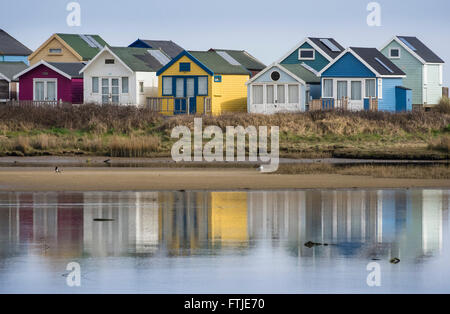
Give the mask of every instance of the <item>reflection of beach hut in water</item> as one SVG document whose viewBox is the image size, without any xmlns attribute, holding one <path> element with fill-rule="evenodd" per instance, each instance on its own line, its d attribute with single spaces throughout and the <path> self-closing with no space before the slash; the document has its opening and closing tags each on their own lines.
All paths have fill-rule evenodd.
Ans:
<svg viewBox="0 0 450 314">
<path fill-rule="evenodd" d="M 220 192 L 211 193 L 211 204 L 209 218 L 210 231 L 209 238 L 214 241 L 214 244 L 228 245 L 232 245 L 238 242 L 247 242 L 249 237 L 248 234 L 248 222 L 247 197 L 247 193 L 239 192 Z"/>
</svg>

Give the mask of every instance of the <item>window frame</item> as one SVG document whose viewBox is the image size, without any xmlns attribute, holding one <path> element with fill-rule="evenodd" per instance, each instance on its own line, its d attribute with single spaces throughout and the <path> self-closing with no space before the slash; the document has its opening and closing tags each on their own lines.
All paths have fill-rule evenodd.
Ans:
<svg viewBox="0 0 450 314">
<path fill-rule="evenodd" d="M 198 96 L 208 96 L 209 92 L 209 86 L 208 77 L 206 76 L 199 76 L 197 80 L 197 92 Z M 200 93 L 200 79 L 205 79 L 206 83 L 206 93 L 204 94 Z"/>
<path fill-rule="evenodd" d="M 115 65 L 115 59 L 105 59 L 105 65 Z"/>
<path fill-rule="evenodd" d="M 144 81 L 140 81 L 138 82 L 139 94 L 141 95 L 145 94 L 145 86 Z"/>
<path fill-rule="evenodd" d="M 376 98 L 377 96 L 377 79 L 373 78 L 375 79 L 365 79 L 364 83 L 365 85 L 364 98 L 368 99 L 369 98 Z M 368 95 L 368 86 L 370 85 L 367 83 L 371 81 L 373 81 L 374 91 L 375 95 L 373 96 Z"/>
<path fill-rule="evenodd" d="M 264 91 L 265 89 L 263 84 L 255 84 L 253 85 L 252 86 L 251 92 L 252 94 L 252 100 L 251 98 L 252 103 L 250 104 L 255 105 L 264 105 Z M 260 87 L 261 89 L 261 103 L 255 103 L 255 89 L 256 87 Z"/>
<path fill-rule="evenodd" d="M 129 94 L 129 77 L 121 77 L 121 93 L 123 94 L 127 94 L 125 95 Z M 127 90 L 128 91 L 124 92 L 124 79 L 128 80 L 127 81 Z"/>
<path fill-rule="evenodd" d="M 62 55 L 63 53 L 63 52 L 62 48 L 49 48 L 49 54 L 52 55 Z M 52 51 L 53 50 L 58 50 L 58 52 Z"/>
<path fill-rule="evenodd" d="M 399 48 L 390 48 L 389 51 L 389 58 L 392 59 L 400 59 L 401 57 L 401 49 Z M 398 51 L 398 56 L 392 56 L 392 51 L 393 51 L 396 50 Z"/>
<path fill-rule="evenodd" d="M 315 57 L 316 53 L 315 49 L 311 48 L 300 48 L 298 51 L 298 60 L 311 61 L 315 60 Z M 302 52 L 307 52 L 305 51 L 311 52 L 311 51 L 313 52 L 313 56 L 311 57 L 302 57 Z"/>
<path fill-rule="evenodd" d="M 92 94 L 99 94 L 100 92 L 100 78 L 98 77 L 91 77 L 91 88 Z M 97 79 L 97 91 L 94 90 L 94 85 L 95 87 L 94 80 L 95 79 Z"/>
<path fill-rule="evenodd" d="M 326 98 L 334 98 L 334 80 L 332 79 L 323 79 L 322 95 L 324 95 L 321 97 Z M 325 87 L 325 83 L 326 81 L 330 81 L 331 83 L 331 95 L 325 95 L 326 90 Z"/>
<path fill-rule="evenodd" d="M 174 78 L 171 76 L 163 76 L 162 79 L 162 96 L 173 96 L 173 86 Z M 165 93 L 165 87 L 167 84 L 165 82 L 166 79 L 170 79 L 170 85 L 169 83 L 170 89 L 170 93 Z"/>
<path fill-rule="evenodd" d="M 183 72 L 183 73 L 187 72 L 191 72 L 191 63 L 189 62 L 180 62 L 179 65 L 179 72 Z"/>
</svg>

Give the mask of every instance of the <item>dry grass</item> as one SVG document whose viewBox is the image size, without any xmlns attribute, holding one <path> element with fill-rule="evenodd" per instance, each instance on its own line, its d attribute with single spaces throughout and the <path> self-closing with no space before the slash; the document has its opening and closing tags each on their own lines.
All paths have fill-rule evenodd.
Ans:
<svg viewBox="0 0 450 314">
<path fill-rule="evenodd" d="M 368 176 L 376 178 L 396 178 L 401 179 L 405 178 L 410 179 L 450 179 L 450 168 L 448 164 L 436 165 L 366 165 L 336 166 L 328 164 L 292 164 L 288 165 L 280 165 L 279 169 L 275 174 L 287 174 L 292 175 L 305 174 L 334 174 L 360 176 Z"/>
<path fill-rule="evenodd" d="M 430 142 L 429 147 L 430 149 L 440 151 L 447 153 L 450 153 L 450 136 L 448 135 L 444 135 L 446 136 L 442 136 L 437 139 L 434 139 Z"/>
<path fill-rule="evenodd" d="M 133 136 L 130 138 L 116 136 L 111 139 L 109 144 L 110 156 L 115 157 L 145 157 L 152 153 L 157 152 L 160 146 L 160 140 L 157 136 L 135 137 Z"/>
<path fill-rule="evenodd" d="M 434 108 L 437 112 L 446 114 L 450 114 L 450 100 L 449 98 L 444 96 L 445 97 L 442 97 L 438 105 Z"/>
</svg>

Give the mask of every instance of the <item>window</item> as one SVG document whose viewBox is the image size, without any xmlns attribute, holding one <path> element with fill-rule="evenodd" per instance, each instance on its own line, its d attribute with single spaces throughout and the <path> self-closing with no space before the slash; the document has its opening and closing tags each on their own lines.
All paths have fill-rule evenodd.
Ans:
<svg viewBox="0 0 450 314">
<path fill-rule="evenodd" d="M 122 77 L 122 93 L 124 94 L 128 94 L 129 92 L 129 78 L 127 77 Z"/>
<path fill-rule="evenodd" d="M 277 103 L 283 104 L 286 103 L 285 90 L 285 85 L 278 85 L 277 88 Z"/>
<path fill-rule="evenodd" d="M 351 84 L 351 99 L 354 100 L 362 100 L 362 82 L 360 81 L 352 81 Z"/>
<path fill-rule="evenodd" d="M 273 73 L 272 71 L 271 78 L 273 81 L 277 81 L 279 80 L 281 76 L 279 72 L 278 71 L 274 71 Z"/>
<path fill-rule="evenodd" d="M 34 91 L 33 100 L 38 101 L 56 101 L 57 99 L 57 81 L 56 79 L 48 80 L 36 79 L 34 82 Z"/>
<path fill-rule="evenodd" d="M 191 70 L 191 63 L 180 63 L 179 66 L 180 69 L 178 70 L 181 72 L 190 72 Z"/>
<path fill-rule="evenodd" d="M 267 103 L 270 104 L 274 104 L 275 99 L 274 98 L 274 86 L 272 85 L 267 85 L 266 88 L 266 95 Z"/>
<path fill-rule="evenodd" d="M 208 95 L 208 84 L 207 77 L 199 77 L 198 80 L 198 93 L 200 96 L 204 96 Z"/>
<path fill-rule="evenodd" d="M 395 59 L 399 59 L 400 57 L 400 49 L 396 48 L 391 48 L 389 54 L 390 58 Z"/>
<path fill-rule="evenodd" d="M 62 53 L 62 49 L 60 48 L 50 48 L 49 51 L 50 54 L 60 54 Z"/>
<path fill-rule="evenodd" d="M 144 92 L 144 82 L 140 81 L 142 82 L 139 82 L 139 91 L 142 95 Z"/>
<path fill-rule="evenodd" d="M 256 85 L 252 87 L 252 92 L 253 104 L 263 104 L 263 86 L 261 85 Z"/>
<path fill-rule="evenodd" d="M 323 87 L 323 92 L 324 98 L 333 98 L 333 80 L 329 79 L 324 79 L 323 82 L 324 86 Z"/>
<path fill-rule="evenodd" d="M 337 84 L 337 99 L 340 99 L 348 97 L 348 92 L 347 87 L 348 89 L 348 85 L 347 81 L 338 81 Z"/>
<path fill-rule="evenodd" d="M 113 59 L 106 59 L 105 62 L 105 64 L 115 64 L 115 60 Z"/>
<path fill-rule="evenodd" d="M 99 93 L 99 78 L 97 77 L 92 77 L 92 93 Z"/>
<path fill-rule="evenodd" d="M 374 79 L 369 79 L 365 81 L 366 86 L 365 89 L 365 96 L 366 98 L 373 97 L 371 98 L 376 97 L 376 80 Z"/>
<path fill-rule="evenodd" d="M 315 50 L 313 49 L 300 49 L 299 52 L 299 60 L 315 60 Z"/>
<path fill-rule="evenodd" d="M 163 96 L 171 96 L 173 93 L 173 81 L 172 77 L 163 77 Z"/>
<path fill-rule="evenodd" d="M 288 87 L 289 103 L 292 104 L 298 104 L 299 102 L 299 86 L 297 85 L 289 85 Z"/>
</svg>

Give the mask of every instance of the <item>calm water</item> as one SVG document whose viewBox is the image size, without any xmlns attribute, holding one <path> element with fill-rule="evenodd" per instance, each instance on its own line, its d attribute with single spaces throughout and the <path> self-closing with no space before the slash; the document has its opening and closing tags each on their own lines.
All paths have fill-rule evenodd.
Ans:
<svg viewBox="0 0 450 314">
<path fill-rule="evenodd" d="M 450 292 L 449 190 L 405 190 L 353 191 L 236 192 L 60 193 L 0 193 L 0 293 L 92 293 L 330 293 L 359 293 Z M 375 260 L 381 267 L 381 287 L 370 288 L 367 284 L 367 265 Z M 81 266 L 81 287 L 67 287 L 67 263 L 76 262 Z M 309 248 L 304 244 L 310 241 L 329 245 Z M 397 265 L 391 264 L 390 260 L 396 257 L 402 261 Z M 96 221 L 109 218 L 114 221 Z"/>
</svg>

